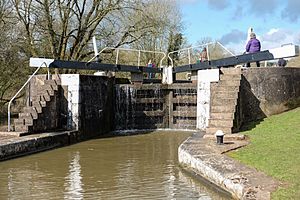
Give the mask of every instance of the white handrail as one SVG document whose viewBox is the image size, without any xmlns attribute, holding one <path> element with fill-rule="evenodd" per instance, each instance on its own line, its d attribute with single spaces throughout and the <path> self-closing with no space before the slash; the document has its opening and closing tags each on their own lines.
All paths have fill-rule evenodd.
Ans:
<svg viewBox="0 0 300 200">
<path fill-rule="evenodd" d="M 173 64 L 173 59 L 169 56 L 172 54 L 178 52 L 178 53 L 184 51 L 188 51 L 189 60 L 189 64 L 191 64 L 190 61 L 190 49 L 198 48 L 199 47 L 208 46 L 210 44 L 214 44 L 214 42 L 210 42 L 210 43 L 203 44 L 196 46 L 194 46 L 186 48 L 180 49 L 176 51 L 169 52 L 168 54 L 168 58 L 171 62 L 171 66 L 173 67 L 174 63 Z"/>
<path fill-rule="evenodd" d="M 140 61 L 141 51 L 139 49 L 138 54 L 138 68 L 140 65 Z"/>
<path fill-rule="evenodd" d="M 118 63 L 119 53 L 119 49 L 117 49 L 116 60 L 116 64 L 115 62 L 116 66 Z"/>
<path fill-rule="evenodd" d="M 190 53 L 190 49 L 188 49 L 188 54 L 189 66 L 191 63 L 191 58 Z"/>
<path fill-rule="evenodd" d="M 210 54 L 209 50 L 208 45 L 207 43 L 206 48 L 207 54 L 206 52 L 207 56 L 207 60 L 210 61 L 210 59 L 209 52 Z"/>
<path fill-rule="evenodd" d="M 11 130 L 11 124 L 10 119 L 11 121 L 10 110 L 11 104 L 12 102 L 17 96 L 24 88 L 30 81 L 32 78 L 39 70 L 44 64 L 46 68 L 47 67 L 48 67 L 46 63 L 44 61 L 35 71 L 29 78 L 21 88 L 12 98 L 9 102 L 8 105 L 8 132 L 12 131 Z M 49 75 L 48 73 L 48 77 L 49 79 Z"/>
<path fill-rule="evenodd" d="M 138 52 L 138 66 L 140 66 L 140 53 L 142 52 L 147 53 L 151 53 L 162 54 L 163 56 L 161 60 L 160 61 L 160 68 L 162 65 L 163 61 L 166 57 L 166 53 L 162 52 L 154 51 L 143 50 L 133 49 L 120 48 L 110 47 L 104 47 L 101 51 L 89 60 L 88 63 L 93 61 L 96 57 L 100 56 L 100 54 L 104 52 L 104 51 L 108 49 L 117 50 L 116 63 L 117 65 L 118 63 L 119 52 L 120 50 L 125 51 L 129 51 Z"/>
<path fill-rule="evenodd" d="M 228 52 L 233 56 L 237 56 L 234 54 L 223 45 L 219 42 L 217 42 L 220 46 Z"/>
<path fill-rule="evenodd" d="M 174 63 L 173 64 L 173 59 L 169 56 L 172 54 L 178 52 L 178 53 L 184 51 L 188 51 L 188 54 L 189 64 L 191 64 L 190 51 L 192 49 L 200 47 L 204 47 L 205 46 L 207 48 L 208 60 L 210 60 L 208 52 L 209 51 L 208 46 L 208 45 L 217 43 L 218 44 L 224 49 L 232 55 L 235 56 L 234 54 L 225 47 L 219 42 L 218 41 L 216 42 L 211 42 L 203 44 L 196 46 L 194 46 L 186 48 L 180 49 L 176 51 L 169 52 L 168 54 L 168 58 L 171 62 L 171 66 L 173 67 Z"/>
</svg>

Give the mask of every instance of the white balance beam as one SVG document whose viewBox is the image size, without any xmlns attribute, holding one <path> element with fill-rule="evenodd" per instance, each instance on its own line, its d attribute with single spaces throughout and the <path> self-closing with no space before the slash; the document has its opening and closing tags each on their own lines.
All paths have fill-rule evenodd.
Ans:
<svg viewBox="0 0 300 200">
<path fill-rule="evenodd" d="M 269 52 L 273 54 L 275 60 L 276 59 L 283 58 L 287 58 L 292 57 L 299 56 L 299 46 L 291 44 L 287 44 L 289 45 L 283 45 L 283 46 L 278 48 L 270 49 Z"/>
<path fill-rule="evenodd" d="M 32 67 L 49 67 L 49 66 L 53 61 L 54 63 L 54 59 L 38 58 L 30 58 L 29 66 Z"/>
</svg>

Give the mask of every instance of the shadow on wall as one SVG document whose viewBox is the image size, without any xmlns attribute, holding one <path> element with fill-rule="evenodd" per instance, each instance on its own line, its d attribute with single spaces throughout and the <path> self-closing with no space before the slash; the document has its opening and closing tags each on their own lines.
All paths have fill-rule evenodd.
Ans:
<svg viewBox="0 0 300 200">
<path fill-rule="evenodd" d="M 289 100 L 285 105 L 287 107 L 289 108 L 287 109 L 294 109 L 300 107 L 300 97 L 297 97 L 299 98 Z"/>
<path fill-rule="evenodd" d="M 260 107 L 260 101 L 253 92 L 251 86 L 251 85 L 246 78 L 242 75 L 241 85 L 240 94 L 241 92 L 240 98 L 241 96 L 241 110 L 240 108 L 242 127 L 241 125 L 240 131 L 250 130 L 254 128 L 267 116 Z"/>
<path fill-rule="evenodd" d="M 300 91 L 300 68 L 289 68 L 267 67 L 263 68 L 251 68 L 242 71 L 242 78 L 240 91 L 241 101 L 241 107 L 242 121 L 244 125 L 250 122 L 255 122 L 257 123 L 265 117 L 284 112 L 296 107 L 299 105 Z"/>
<path fill-rule="evenodd" d="M 49 80 L 47 79 L 47 75 L 40 74 L 42 75 L 37 75 L 32 78 L 26 92 L 27 97 L 25 105 L 30 106 L 38 112 L 37 118 L 33 118 L 33 125 L 29 133 L 38 133 L 58 130 L 67 129 L 66 125 L 67 107 L 67 100 L 64 94 L 64 88 L 59 84 L 60 80 L 56 77 L 53 77 Z M 24 110 L 20 111 L 27 114 L 29 113 Z M 54 81 L 52 80 L 56 80 L 56 84 Z M 53 82 L 45 82 L 47 81 L 51 81 Z"/>
<path fill-rule="evenodd" d="M 68 87 L 66 86 L 59 86 L 61 87 L 59 95 L 60 97 L 60 106 L 59 111 L 60 127 L 66 130 L 68 129 L 68 120 L 67 122 L 68 114 L 71 113 L 72 113 L 71 110 L 68 110 L 68 101 L 67 97 L 68 93 Z M 72 120 L 72 118 L 71 114 L 70 114 L 71 118 Z M 72 123 L 74 123 L 73 121 Z"/>
</svg>

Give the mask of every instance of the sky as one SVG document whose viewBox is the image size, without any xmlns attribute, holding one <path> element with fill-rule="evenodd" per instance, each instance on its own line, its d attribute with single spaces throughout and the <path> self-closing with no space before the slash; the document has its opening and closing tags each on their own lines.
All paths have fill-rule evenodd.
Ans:
<svg viewBox="0 0 300 200">
<path fill-rule="evenodd" d="M 245 46 L 247 39 L 247 32 L 250 26 L 252 27 L 258 38 L 261 41 L 262 49 L 263 50 L 279 47 L 284 44 L 292 43 L 299 45 L 300 43 L 300 0 L 178 0 L 182 14 L 184 27 L 183 32 L 188 41 L 192 46 L 196 46 L 198 41 L 208 37 L 214 41 L 218 41 L 226 47 L 232 50 L 237 54 L 245 52 Z"/>
</svg>

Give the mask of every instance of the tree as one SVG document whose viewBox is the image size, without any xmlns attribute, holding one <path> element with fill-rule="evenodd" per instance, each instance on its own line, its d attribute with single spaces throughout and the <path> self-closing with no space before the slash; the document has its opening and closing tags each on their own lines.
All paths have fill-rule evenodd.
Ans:
<svg viewBox="0 0 300 200">
<path fill-rule="evenodd" d="M 203 38 L 197 42 L 197 46 L 201 47 L 198 50 L 196 49 L 195 55 L 199 54 L 202 48 L 207 47 L 208 51 L 210 61 L 211 60 L 215 60 L 223 58 L 232 56 L 232 54 L 227 51 L 229 50 L 226 49 L 216 41 L 214 41 L 210 38 L 209 37 L 205 37 Z"/>
<path fill-rule="evenodd" d="M 173 60 L 175 66 L 175 63 L 179 61 L 180 57 L 179 59 L 179 52 L 175 52 L 179 50 L 183 42 L 183 38 L 181 33 L 176 33 L 175 36 L 172 32 L 170 33 L 168 49 L 168 53 L 173 52 L 175 53 L 170 54 L 171 59 Z M 168 65 L 170 65 L 170 61 L 168 58 Z"/>
<path fill-rule="evenodd" d="M 15 91 L 19 89 L 20 85 L 24 83 L 28 73 L 30 69 L 22 67 L 26 64 L 25 60 L 28 59 L 23 55 L 17 40 L 19 36 L 17 32 L 16 22 L 12 19 L 12 11 L 11 6 L 8 0 L 4 0 L 0 2 L 0 55 L 0 108 L 0 112 L 4 110 L 4 105 L 8 102 Z"/>
<path fill-rule="evenodd" d="M 143 31 L 142 37 L 138 40 L 128 46 L 134 49 L 147 50 L 160 52 L 164 52 L 168 49 L 169 38 L 170 32 L 176 33 L 180 32 L 182 28 L 181 17 L 178 10 L 178 4 L 173 0 L 150 0 L 144 2 L 143 10 L 142 14 L 138 12 L 132 15 L 132 20 L 140 21 L 140 23 L 144 23 L 148 25 L 147 29 L 137 31 Z M 146 64 L 150 59 L 159 65 L 159 62 L 162 58 L 161 54 L 149 53 L 141 53 L 141 61 L 142 65 L 146 65 Z M 135 59 L 137 56 L 135 54 Z"/>
<path fill-rule="evenodd" d="M 2 72 L 0 75 L 0 100 L 5 103 L 12 95 L 14 90 L 21 87 L 27 77 L 32 69 L 28 68 L 28 61 L 30 57 L 42 57 L 66 60 L 72 60 L 85 61 L 90 59 L 94 53 L 91 40 L 94 35 L 99 43 L 99 49 L 108 46 L 116 48 L 121 47 L 163 51 L 167 48 L 169 39 L 170 32 L 175 34 L 180 31 L 181 21 L 177 11 L 177 5 L 174 0 L 79 0 L 2 0 L 0 3 L 0 49 L 1 53 L 0 68 Z M 105 57 L 107 62 L 114 62 L 114 51 L 107 51 Z M 126 59 L 136 57 L 133 52 Z"/>
<path fill-rule="evenodd" d="M 147 19 L 147 15 L 143 11 L 147 3 L 136 0 L 81 0 L 83 1 L 74 0 L 13 0 L 13 4 L 18 18 L 22 24 L 25 34 L 24 42 L 29 46 L 28 53 L 33 56 L 45 56 L 57 59 L 72 60 L 83 60 L 93 53 L 91 46 L 91 38 L 96 35 L 101 44 L 117 47 L 130 44 L 145 36 L 154 23 L 142 19 Z M 138 15 L 142 16 L 139 18 L 134 18 Z"/>
</svg>

